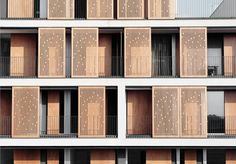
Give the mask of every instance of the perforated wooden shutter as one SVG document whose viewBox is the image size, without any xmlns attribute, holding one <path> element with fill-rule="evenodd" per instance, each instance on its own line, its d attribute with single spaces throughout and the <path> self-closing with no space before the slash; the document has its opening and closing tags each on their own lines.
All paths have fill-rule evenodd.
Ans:
<svg viewBox="0 0 236 164">
<path fill-rule="evenodd" d="M 40 150 L 27 150 L 16 149 L 14 150 L 14 154 L 13 161 L 14 159 L 14 164 L 40 164 Z"/>
<path fill-rule="evenodd" d="M 236 92 L 234 91 L 225 91 L 225 121 L 225 133 L 228 135 L 235 135 L 236 133 Z"/>
<path fill-rule="evenodd" d="M 11 135 L 11 116 L 12 112 L 11 105 L 12 107 L 11 95 L 10 91 L 6 91 L 0 90 L 0 135 Z"/>
<path fill-rule="evenodd" d="M 206 88 L 202 87 L 196 88 L 198 87 L 194 87 L 190 88 L 181 88 L 181 113 L 180 111 L 182 122 L 181 131 L 182 137 L 207 137 L 207 109 L 206 104 L 207 106 L 206 97 Z"/>
<path fill-rule="evenodd" d="M 106 122 L 105 113 L 106 113 L 105 108 L 105 87 L 79 87 L 79 113 L 78 111 L 79 117 L 79 136 L 82 137 L 105 137 L 106 126 Z"/>
<path fill-rule="evenodd" d="M 74 0 L 48 0 L 48 19 L 74 19 L 74 11 L 75 13 L 74 4 L 75 4 Z"/>
<path fill-rule="evenodd" d="M 144 0 L 117 0 L 117 11 L 118 19 L 144 19 Z"/>
<path fill-rule="evenodd" d="M 11 34 L 11 45 L 10 52 L 11 50 L 10 59 L 10 75 L 13 76 L 26 76 L 31 77 L 36 75 L 36 37 L 35 35 L 27 34 Z"/>
<path fill-rule="evenodd" d="M 39 77 L 65 77 L 65 29 L 63 28 L 40 28 L 39 31 L 39 56 L 38 54 L 39 62 Z"/>
<path fill-rule="evenodd" d="M 186 164 L 197 164 L 197 151 L 195 150 L 185 150 L 184 153 L 185 160 L 184 158 L 185 161 L 183 162 Z"/>
<path fill-rule="evenodd" d="M 148 0 L 148 7 L 149 19 L 174 19 L 175 17 L 175 6 L 176 0 Z"/>
<path fill-rule="evenodd" d="M 181 77 L 206 77 L 207 75 L 207 29 L 205 28 L 180 28 L 180 59 L 181 64 L 180 65 L 181 73 Z"/>
<path fill-rule="evenodd" d="M 128 91 L 127 94 L 127 104 L 128 102 L 127 111 L 128 116 L 127 117 L 127 121 L 128 135 L 151 135 L 152 123 L 151 104 L 152 99 L 151 96 L 151 92 L 149 91 Z"/>
<path fill-rule="evenodd" d="M 153 87 L 153 136 L 156 137 L 174 137 L 179 136 L 179 100 L 180 102 L 179 95 L 179 90 L 178 88 L 170 87 L 167 88 L 163 87 Z"/>
<path fill-rule="evenodd" d="M 236 35 L 231 34 L 229 35 L 224 35 L 224 75 L 227 76 L 235 76 L 236 74 Z"/>
<path fill-rule="evenodd" d="M 110 35 L 99 35 L 99 51 L 98 66 L 99 76 L 103 76 L 107 77 L 111 76 L 112 70 L 112 36 Z"/>
<path fill-rule="evenodd" d="M 48 91 L 48 98 L 47 121 L 47 134 L 55 134 L 53 135 L 59 134 L 60 128 L 60 92 L 58 91 Z"/>
<path fill-rule="evenodd" d="M 34 16 L 34 0 L 8 0 L 8 18 L 33 18 Z"/>
<path fill-rule="evenodd" d="M 75 28 L 73 29 L 72 30 L 72 76 L 75 77 L 98 77 L 98 29 L 96 28 Z"/>
<path fill-rule="evenodd" d="M 125 76 L 128 77 L 151 77 L 151 29 L 149 28 L 126 28 L 125 31 Z"/>
<path fill-rule="evenodd" d="M 226 164 L 235 164 L 236 162 L 236 150 L 226 150 Z"/>
<path fill-rule="evenodd" d="M 172 159 L 171 150 L 146 150 L 146 164 L 172 164 Z"/>
<path fill-rule="evenodd" d="M 115 150 L 91 150 L 90 164 L 114 164 L 116 163 L 116 159 Z"/>
<path fill-rule="evenodd" d="M 113 0 L 87 0 L 87 19 L 113 19 Z"/>
<path fill-rule="evenodd" d="M 13 87 L 13 92 L 12 96 L 13 96 L 12 101 L 13 105 L 12 120 L 13 121 L 12 126 L 12 136 L 15 137 L 39 137 L 39 88 L 37 87 Z"/>
</svg>

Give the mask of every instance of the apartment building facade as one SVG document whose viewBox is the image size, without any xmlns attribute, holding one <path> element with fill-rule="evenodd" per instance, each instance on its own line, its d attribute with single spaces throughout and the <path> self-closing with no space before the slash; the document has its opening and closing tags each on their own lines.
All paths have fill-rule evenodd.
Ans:
<svg viewBox="0 0 236 164">
<path fill-rule="evenodd" d="M 0 0 L 0 7 L 0 164 L 7 164 L 186 164 L 236 164 L 236 18 L 236 0 L 80 0 Z"/>
</svg>

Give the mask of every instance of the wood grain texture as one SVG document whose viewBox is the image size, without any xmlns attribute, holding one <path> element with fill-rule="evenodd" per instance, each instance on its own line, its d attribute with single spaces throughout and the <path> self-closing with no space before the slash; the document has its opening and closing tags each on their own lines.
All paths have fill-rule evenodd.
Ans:
<svg viewBox="0 0 236 164">
<path fill-rule="evenodd" d="M 185 150 L 184 152 L 185 160 L 185 164 L 197 164 L 197 154 L 196 150 Z"/>
<path fill-rule="evenodd" d="M 35 76 L 36 74 L 36 37 L 35 35 L 27 34 L 11 34 L 11 38 L 10 59 L 10 76 Z"/>
<path fill-rule="evenodd" d="M 39 137 L 39 87 L 13 87 L 12 90 L 12 137 L 19 138 L 26 138 Z"/>
<path fill-rule="evenodd" d="M 6 91 L 0 90 L 0 135 L 11 135 L 11 118 L 12 110 L 11 106 L 12 104 L 11 99 L 11 95 L 10 91 Z"/>
<path fill-rule="evenodd" d="M 236 75 L 236 63 L 235 59 L 236 55 L 236 35 L 231 34 L 229 35 L 224 35 L 224 75 L 229 76 Z"/>
<path fill-rule="evenodd" d="M 207 77 L 208 72 L 207 65 L 207 28 L 180 28 L 180 76 L 183 77 Z"/>
<path fill-rule="evenodd" d="M 40 164 L 40 150 L 27 150 L 15 149 L 14 151 L 14 155 L 13 160 L 14 158 L 14 164 Z"/>
<path fill-rule="evenodd" d="M 114 164 L 116 163 L 116 159 L 115 150 L 91 150 L 90 159 L 90 164 Z"/>
<path fill-rule="evenodd" d="M 225 133 L 228 135 L 235 135 L 236 133 L 236 92 L 234 91 L 225 91 L 224 96 L 225 94 Z"/>
<path fill-rule="evenodd" d="M 148 0 L 148 18 L 151 19 L 174 19 L 175 17 L 176 0 Z"/>
<path fill-rule="evenodd" d="M 49 149 L 47 151 L 47 164 L 59 164 L 59 150 L 55 150 Z"/>
<path fill-rule="evenodd" d="M 74 0 L 48 0 L 48 7 L 47 5 L 48 9 L 48 19 L 74 19 L 75 8 L 75 4 Z"/>
<path fill-rule="evenodd" d="M 60 92 L 58 91 L 48 91 L 48 102 L 47 125 L 47 134 L 59 134 L 60 126 Z"/>
<path fill-rule="evenodd" d="M 114 1 L 112 0 L 87 0 L 87 19 L 113 19 L 114 12 L 113 11 L 114 6 L 113 5 Z"/>
<path fill-rule="evenodd" d="M 124 49 L 125 57 L 124 64 L 125 72 L 125 77 L 151 77 L 151 73 L 152 73 L 151 69 L 152 65 L 151 50 L 151 29 L 149 28 L 125 28 L 125 41 L 124 45 L 125 45 Z"/>
<path fill-rule="evenodd" d="M 8 0 L 8 18 L 33 18 L 34 16 L 34 0 Z"/>
<path fill-rule="evenodd" d="M 172 159 L 171 150 L 166 150 L 162 149 L 164 150 L 146 150 L 146 164 L 172 164 Z"/>
<path fill-rule="evenodd" d="M 127 94 L 127 118 L 127 122 L 128 134 L 131 135 L 140 134 L 147 135 L 151 135 L 152 123 L 152 95 L 150 91 L 128 91 Z"/>
<path fill-rule="evenodd" d="M 236 150 L 226 150 L 226 164 L 235 164 L 236 162 Z"/>
<path fill-rule="evenodd" d="M 78 96 L 79 100 L 78 108 L 79 122 L 78 127 L 79 137 L 105 137 L 106 129 L 106 119 L 105 115 L 106 113 L 105 108 L 106 110 L 105 91 L 105 87 L 79 87 L 79 92 Z"/>
<path fill-rule="evenodd" d="M 98 66 L 99 76 L 111 76 L 112 66 L 112 36 L 110 35 L 100 35 L 99 38 L 99 53 Z"/>
<path fill-rule="evenodd" d="M 144 0 L 117 0 L 117 18 L 120 19 L 144 19 Z"/>
</svg>

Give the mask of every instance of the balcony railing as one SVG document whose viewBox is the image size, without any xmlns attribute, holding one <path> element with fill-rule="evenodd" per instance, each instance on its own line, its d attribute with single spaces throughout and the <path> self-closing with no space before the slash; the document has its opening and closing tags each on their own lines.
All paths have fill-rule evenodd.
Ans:
<svg viewBox="0 0 236 164">
<path fill-rule="evenodd" d="M 152 135 L 152 117 L 150 116 L 127 116 L 127 130 L 126 135 L 127 133 L 127 138 L 150 138 Z"/>
<path fill-rule="evenodd" d="M 155 77 L 176 77 L 176 62 L 175 57 L 171 56 L 159 56 L 158 58 L 152 59 L 152 76 Z"/>
<path fill-rule="evenodd" d="M 0 138 L 10 138 L 11 136 L 11 117 L 9 116 L 0 116 Z"/>
<path fill-rule="evenodd" d="M 236 116 L 229 116 L 221 117 L 213 115 L 209 115 L 211 116 L 208 116 L 208 137 L 211 138 L 236 138 Z"/>
<path fill-rule="evenodd" d="M 208 56 L 208 77 L 236 77 L 236 57 L 234 56 Z"/>
</svg>

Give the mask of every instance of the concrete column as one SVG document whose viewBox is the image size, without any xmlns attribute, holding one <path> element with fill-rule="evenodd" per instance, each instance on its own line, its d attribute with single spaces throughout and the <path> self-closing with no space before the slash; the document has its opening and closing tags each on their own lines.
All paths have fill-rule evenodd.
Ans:
<svg viewBox="0 0 236 164">
<path fill-rule="evenodd" d="M 172 35 L 172 75 L 175 76 L 176 74 L 176 36 L 174 35 Z"/>
<path fill-rule="evenodd" d="M 64 118 L 65 116 L 64 123 L 64 133 L 66 134 L 70 134 L 71 132 L 71 91 L 67 90 L 65 90 L 64 93 Z"/>
<path fill-rule="evenodd" d="M 203 149 L 203 164 L 207 164 L 207 150 L 205 149 Z"/>
<path fill-rule="evenodd" d="M 7 4 L 7 0 L 0 0 L 0 18 L 6 18 L 7 16 L 7 8 L 8 8 Z"/>
<path fill-rule="evenodd" d="M 124 149 L 119 149 L 121 150 L 117 150 L 117 164 L 126 164 L 126 150 Z"/>
<path fill-rule="evenodd" d="M 47 8 L 48 8 L 47 4 L 47 0 L 40 0 L 40 18 L 47 18 Z"/>
<path fill-rule="evenodd" d="M 71 150 L 69 149 L 64 149 L 64 164 L 71 164 Z"/>
<path fill-rule="evenodd" d="M 125 85 L 119 85 L 118 88 L 118 96 L 119 94 L 118 99 L 118 139 L 121 140 L 125 140 L 126 138 L 126 96 Z"/>
<path fill-rule="evenodd" d="M 176 149 L 176 164 L 180 164 L 180 149 Z"/>
</svg>

